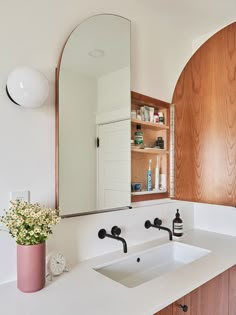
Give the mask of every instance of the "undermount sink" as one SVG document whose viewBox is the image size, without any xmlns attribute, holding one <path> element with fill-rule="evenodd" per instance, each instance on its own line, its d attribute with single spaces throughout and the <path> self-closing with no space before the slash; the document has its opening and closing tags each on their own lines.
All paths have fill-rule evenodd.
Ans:
<svg viewBox="0 0 236 315">
<path fill-rule="evenodd" d="M 127 287 L 132 288 L 172 271 L 184 266 L 208 254 L 210 251 L 208 250 L 178 242 L 171 242 L 155 247 L 119 260 L 96 268 L 94 270 L 115 281 Z"/>
</svg>

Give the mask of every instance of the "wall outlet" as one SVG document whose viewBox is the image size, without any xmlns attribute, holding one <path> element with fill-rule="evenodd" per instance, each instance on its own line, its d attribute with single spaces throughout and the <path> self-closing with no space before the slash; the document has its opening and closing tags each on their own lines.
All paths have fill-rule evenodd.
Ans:
<svg viewBox="0 0 236 315">
<path fill-rule="evenodd" d="M 21 190 L 17 191 L 10 192 L 10 201 L 16 200 L 25 201 L 28 203 L 30 202 L 30 191 L 22 191 L 24 190 L 20 191 Z"/>
</svg>

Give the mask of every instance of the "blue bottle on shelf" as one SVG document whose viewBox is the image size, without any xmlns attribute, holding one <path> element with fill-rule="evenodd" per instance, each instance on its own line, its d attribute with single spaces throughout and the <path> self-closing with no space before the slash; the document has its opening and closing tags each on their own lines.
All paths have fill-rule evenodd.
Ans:
<svg viewBox="0 0 236 315">
<path fill-rule="evenodd" d="M 149 162 L 149 166 L 147 172 L 147 191 L 151 191 L 152 189 L 152 173 L 151 169 L 152 159 L 150 159 Z"/>
</svg>

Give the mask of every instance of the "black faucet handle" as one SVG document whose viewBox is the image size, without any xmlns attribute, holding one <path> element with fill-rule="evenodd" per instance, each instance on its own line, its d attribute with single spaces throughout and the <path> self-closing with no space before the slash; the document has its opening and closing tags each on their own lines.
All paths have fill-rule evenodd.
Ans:
<svg viewBox="0 0 236 315">
<path fill-rule="evenodd" d="M 106 237 L 106 233 L 107 234 L 105 229 L 100 229 L 98 233 L 98 237 L 101 239 L 104 239 Z"/>
<path fill-rule="evenodd" d="M 113 226 L 111 230 L 111 234 L 114 236 L 119 236 L 121 233 L 121 229 L 117 226 Z"/>
<path fill-rule="evenodd" d="M 151 223 L 150 220 L 147 220 L 147 222 L 146 220 L 144 225 L 146 229 L 149 229 L 151 227 Z"/>
<path fill-rule="evenodd" d="M 162 225 L 162 220 L 158 219 L 160 218 L 155 218 L 154 221 L 154 225 L 158 226 Z"/>
</svg>

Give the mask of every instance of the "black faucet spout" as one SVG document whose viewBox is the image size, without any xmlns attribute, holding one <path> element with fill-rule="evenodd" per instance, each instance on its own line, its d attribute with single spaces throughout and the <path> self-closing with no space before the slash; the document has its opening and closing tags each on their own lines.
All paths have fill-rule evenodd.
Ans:
<svg viewBox="0 0 236 315">
<path fill-rule="evenodd" d="M 172 240 L 172 232 L 169 228 L 161 226 L 157 226 L 156 227 L 160 229 L 158 230 L 164 230 L 168 232 L 169 234 L 169 240 Z"/>
<path fill-rule="evenodd" d="M 144 225 L 146 229 L 149 229 L 151 227 L 158 228 L 160 230 L 164 230 L 168 232 L 169 234 L 169 239 L 171 242 L 172 238 L 172 231 L 168 228 L 161 225 L 162 223 L 162 221 L 158 219 L 155 219 L 154 222 L 154 224 L 151 223 L 150 220 L 145 221 L 145 224 Z"/>
<path fill-rule="evenodd" d="M 109 234 L 106 233 L 106 237 L 114 239 L 122 242 L 123 246 L 123 252 L 126 253 L 127 253 L 127 244 L 124 238 L 117 236 L 116 236 Z"/>
<path fill-rule="evenodd" d="M 117 237 L 117 240 L 120 240 L 122 242 L 123 246 L 123 252 L 126 253 L 127 253 L 127 244 L 124 238 L 120 237 Z"/>
<path fill-rule="evenodd" d="M 100 239 L 104 239 L 106 237 L 117 240 L 122 242 L 123 246 L 123 252 L 126 253 L 127 253 L 127 244 L 124 238 L 121 237 L 117 235 L 108 234 L 105 229 L 101 229 L 100 231 L 99 229 L 98 236 Z"/>
</svg>

